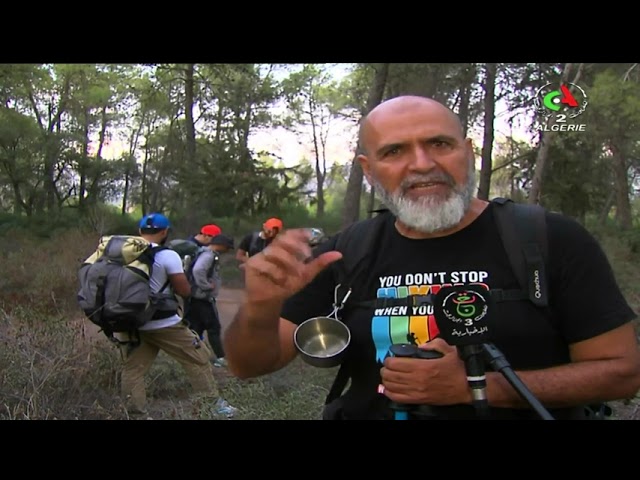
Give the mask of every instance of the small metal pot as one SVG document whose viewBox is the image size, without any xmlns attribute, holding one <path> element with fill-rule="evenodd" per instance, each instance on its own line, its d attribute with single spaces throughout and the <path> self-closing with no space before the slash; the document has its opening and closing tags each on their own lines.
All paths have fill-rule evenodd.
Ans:
<svg viewBox="0 0 640 480">
<path fill-rule="evenodd" d="M 331 368 L 340 365 L 346 353 L 346 351 L 351 339 L 350 331 L 346 325 L 338 319 L 327 317 L 315 317 L 307 320 L 300 324 L 296 329 L 294 333 L 294 343 L 303 360 L 310 365 L 321 368 Z"/>
</svg>

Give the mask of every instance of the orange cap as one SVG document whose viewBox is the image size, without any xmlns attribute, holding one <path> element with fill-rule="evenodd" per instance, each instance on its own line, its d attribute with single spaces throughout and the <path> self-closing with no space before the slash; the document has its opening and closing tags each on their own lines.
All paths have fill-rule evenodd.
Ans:
<svg viewBox="0 0 640 480">
<path fill-rule="evenodd" d="M 264 225 L 265 229 L 272 229 L 277 228 L 278 230 L 282 230 L 283 228 L 283 223 L 280 219 L 276 218 L 270 218 L 264 222 Z"/>
</svg>

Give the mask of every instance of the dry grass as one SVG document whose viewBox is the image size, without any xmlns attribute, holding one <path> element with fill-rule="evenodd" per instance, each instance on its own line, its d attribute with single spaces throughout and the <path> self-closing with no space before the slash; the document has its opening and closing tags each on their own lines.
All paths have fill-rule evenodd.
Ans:
<svg viewBox="0 0 640 480">
<path fill-rule="evenodd" d="M 118 395 L 121 362 L 119 351 L 92 325 L 83 318 L 75 299 L 78 286 L 76 274 L 78 266 L 95 248 L 99 236 L 67 231 L 47 241 L 17 234 L 0 237 L 0 247 L 3 275 L 0 279 L 0 337 L 3 347 L 0 351 L 0 419 L 127 419 L 127 414 Z M 215 369 L 223 395 L 240 408 L 237 419 L 293 418 L 318 418 L 333 372 L 316 372 L 300 362 L 295 362 L 289 368 L 255 381 L 241 382 L 227 375 L 226 371 Z M 155 419 L 203 419 L 216 418 L 211 399 L 189 397 L 190 387 L 180 366 L 162 352 L 147 376 L 147 391 L 150 402 L 150 416 Z M 238 279 L 234 263 L 227 260 L 227 285 Z"/>
</svg>

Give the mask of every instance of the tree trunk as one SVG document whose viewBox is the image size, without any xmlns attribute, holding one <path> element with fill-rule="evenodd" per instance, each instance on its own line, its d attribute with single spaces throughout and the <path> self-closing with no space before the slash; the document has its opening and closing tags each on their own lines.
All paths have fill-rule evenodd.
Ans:
<svg viewBox="0 0 640 480">
<path fill-rule="evenodd" d="M 467 68 L 463 76 L 463 84 L 460 90 L 458 114 L 463 128 L 463 136 L 466 137 L 468 132 L 469 123 L 471 92 L 472 92 L 474 80 L 476 76 L 476 65 L 472 63 Z"/>
<path fill-rule="evenodd" d="M 60 151 L 59 135 L 61 130 L 61 118 L 66 109 L 67 98 L 70 88 L 70 78 L 68 75 L 64 80 L 57 107 L 57 110 L 54 116 L 54 108 L 50 104 L 48 128 L 45 134 L 46 142 L 45 152 L 44 175 L 45 204 L 47 212 L 53 211 L 57 194 L 57 189 L 55 175 L 55 169 Z M 55 129 L 56 135 L 53 134 Z"/>
<path fill-rule="evenodd" d="M 13 191 L 15 200 L 14 201 L 14 209 L 13 207 L 14 214 L 20 214 L 23 209 L 27 216 L 31 216 L 31 212 L 32 213 L 23 200 L 22 195 L 20 189 L 20 185 L 18 181 L 11 180 L 13 181 L 11 183 Z"/>
<path fill-rule="evenodd" d="M 142 117 L 139 125 L 135 131 L 133 132 L 129 142 L 129 153 L 127 159 L 128 164 L 125 170 L 125 182 L 123 194 L 122 208 L 121 211 L 122 216 L 126 215 L 129 192 L 131 179 L 131 175 L 135 172 L 136 167 L 135 162 L 135 151 L 137 147 L 139 138 L 145 121 L 145 113 L 142 111 Z"/>
<path fill-rule="evenodd" d="M 321 153 L 318 129 L 316 125 L 315 113 L 317 110 L 317 106 L 312 97 L 309 97 L 309 117 L 312 130 L 312 137 L 315 159 L 316 191 L 317 204 L 316 205 L 316 218 L 321 220 L 324 216 L 325 210 L 324 185 L 326 176 L 326 160 L 325 153 L 323 148 Z"/>
<path fill-rule="evenodd" d="M 604 206 L 601 211 L 599 217 L 598 221 L 599 225 L 604 226 L 609 216 L 610 211 L 614 204 L 616 197 L 616 192 L 613 188 L 609 193 Z"/>
<path fill-rule="evenodd" d="M 122 202 L 121 213 L 122 216 L 125 216 L 127 212 L 128 194 L 130 186 L 130 177 L 131 173 L 129 168 L 127 166 L 125 173 L 125 182 L 124 186 Z"/>
<path fill-rule="evenodd" d="M 108 124 L 107 105 L 104 105 L 101 110 L 100 120 L 101 124 L 99 133 L 98 146 L 94 160 L 95 164 L 99 167 L 98 171 L 102 170 L 101 164 L 103 148 L 106 142 L 106 135 Z M 99 178 L 101 174 L 97 173 L 89 187 L 85 203 L 88 205 L 95 205 L 99 200 Z M 89 158 L 87 154 L 87 164 L 89 164 Z"/>
<path fill-rule="evenodd" d="M 47 212 L 52 212 L 55 204 L 55 192 L 56 188 L 55 181 L 55 167 L 59 150 L 57 146 L 57 140 L 53 138 L 53 134 L 47 132 L 46 139 L 44 169 L 44 192 L 45 198 L 44 207 Z"/>
<path fill-rule="evenodd" d="M 495 90 L 497 71 L 497 64 L 493 63 L 487 63 L 485 67 L 485 76 L 484 89 L 485 93 L 484 100 L 484 133 L 482 151 L 482 160 L 478 193 L 478 198 L 484 200 L 488 200 L 489 196 L 491 182 L 492 168 L 492 154 L 494 139 L 495 101 Z"/>
<path fill-rule="evenodd" d="M 357 159 L 357 157 L 360 152 L 360 147 L 358 144 L 356 148 L 356 153 L 352 162 L 344 203 L 342 226 L 344 228 L 359 220 L 360 206 L 360 200 L 362 192 L 363 174 L 361 166 Z M 389 63 L 383 63 L 378 66 L 368 97 L 365 111 L 361 112 L 363 117 L 367 114 L 381 102 L 383 98 L 389 70 Z"/>
<path fill-rule="evenodd" d="M 149 146 L 148 139 L 151 132 L 151 127 L 148 127 L 147 140 L 144 147 L 144 155 L 142 165 L 141 192 L 141 212 L 143 216 L 148 213 L 147 206 L 149 205 L 147 187 L 147 168 L 149 160 Z"/>
<path fill-rule="evenodd" d="M 613 159 L 614 179 L 616 195 L 616 208 L 615 219 L 618 226 L 623 230 L 630 230 L 632 226 L 631 206 L 629 199 L 628 172 L 625 156 L 621 150 L 617 146 L 611 145 L 611 149 L 613 154 Z"/>
<path fill-rule="evenodd" d="M 83 133 L 82 150 L 80 155 L 79 164 L 79 190 L 78 194 L 79 208 L 82 212 L 85 209 L 87 200 L 86 198 L 87 184 L 87 169 L 89 161 L 89 141 L 90 143 L 89 134 L 89 110 L 86 106 L 83 113 L 84 124 L 82 129 Z"/>
<path fill-rule="evenodd" d="M 196 138 L 193 114 L 194 98 L 194 64 L 187 64 L 185 70 L 186 74 L 185 85 L 185 112 L 186 144 L 187 158 L 185 159 L 189 169 L 195 168 L 196 144 Z"/>
</svg>

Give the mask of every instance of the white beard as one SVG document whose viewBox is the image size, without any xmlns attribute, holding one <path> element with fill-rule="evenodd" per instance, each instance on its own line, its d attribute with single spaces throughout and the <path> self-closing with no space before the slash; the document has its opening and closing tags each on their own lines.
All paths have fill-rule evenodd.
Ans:
<svg viewBox="0 0 640 480">
<path fill-rule="evenodd" d="M 456 186 L 452 177 L 444 173 L 434 173 L 426 175 L 414 175 L 406 178 L 394 193 L 389 193 L 383 189 L 378 181 L 372 177 L 373 185 L 384 204 L 397 218 L 401 223 L 414 230 L 429 234 L 454 227 L 461 222 L 468 209 L 476 188 L 475 169 L 473 160 L 467 174 L 467 183 L 462 186 Z M 424 196 L 415 201 L 405 196 L 405 192 L 413 184 L 436 180 L 445 182 L 453 187 L 446 199 L 436 195 Z"/>
</svg>

